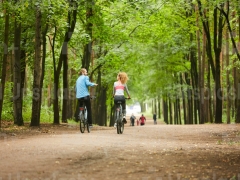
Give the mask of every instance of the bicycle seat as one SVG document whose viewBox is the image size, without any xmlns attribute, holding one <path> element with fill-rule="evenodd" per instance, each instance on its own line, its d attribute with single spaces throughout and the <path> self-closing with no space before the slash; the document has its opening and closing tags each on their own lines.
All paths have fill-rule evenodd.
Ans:
<svg viewBox="0 0 240 180">
<path fill-rule="evenodd" d="M 80 111 L 84 110 L 84 107 L 79 107 Z"/>
<path fill-rule="evenodd" d="M 121 101 L 117 101 L 118 104 L 121 104 L 123 102 Z"/>
</svg>

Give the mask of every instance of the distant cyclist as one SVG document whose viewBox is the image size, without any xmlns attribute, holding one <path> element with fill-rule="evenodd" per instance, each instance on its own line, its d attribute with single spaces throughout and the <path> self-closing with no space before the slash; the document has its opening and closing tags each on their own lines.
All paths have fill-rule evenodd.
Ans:
<svg viewBox="0 0 240 180">
<path fill-rule="evenodd" d="M 115 110 L 117 106 L 117 102 L 120 101 L 122 102 L 123 114 L 123 121 L 125 124 L 127 123 L 126 118 L 126 102 L 124 94 L 125 91 L 127 93 L 129 100 L 130 98 L 130 96 L 127 85 L 128 77 L 126 73 L 124 72 L 119 72 L 117 76 L 117 80 L 118 81 L 114 82 L 113 91 L 114 100 L 115 108 Z M 116 123 L 115 121 L 114 127 L 116 127 Z"/>
<path fill-rule="evenodd" d="M 88 89 L 89 86 L 97 86 L 97 84 L 89 81 L 89 77 L 87 75 L 87 70 L 84 68 L 82 68 L 79 73 L 80 76 L 78 78 L 76 82 L 76 98 L 77 98 L 79 103 L 79 107 L 82 107 L 83 103 L 84 102 L 86 106 L 87 110 L 87 117 L 89 125 L 89 127 L 92 127 L 92 119 L 91 106 L 90 95 Z"/>
</svg>

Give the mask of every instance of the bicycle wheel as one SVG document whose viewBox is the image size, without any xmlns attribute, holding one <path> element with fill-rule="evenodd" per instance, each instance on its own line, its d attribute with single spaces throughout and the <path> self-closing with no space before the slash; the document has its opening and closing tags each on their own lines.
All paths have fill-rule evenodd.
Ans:
<svg viewBox="0 0 240 180">
<path fill-rule="evenodd" d="M 84 133 L 85 129 L 84 116 L 83 112 L 81 111 L 79 115 L 80 123 L 80 132 L 83 133 Z"/>
<path fill-rule="evenodd" d="M 119 120 L 120 116 L 118 108 L 116 111 L 116 119 L 117 129 L 116 127 L 117 131 L 117 135 L 118 134 L 120 133 L 119 129 L 120 129 L 119 123 L 120 119 Z"/>
<path fill-rule="evenodd" d="M 89 123 L 88 122 L 84 122 L 86 123 L 87 130 L 89 134 L 90 133 L 90 129 L 91 130 L 89 126 Z M 87 121 L 87 120 L 86 119 L 86 121 Z"/>
<path fill-rule="evenodd" d="M 122 134 L 124 130 L 124 123 L 122 121 L 123 116 L 121 115 L 120 115 L 119 128 L 119 133 Z"/>
</svg>

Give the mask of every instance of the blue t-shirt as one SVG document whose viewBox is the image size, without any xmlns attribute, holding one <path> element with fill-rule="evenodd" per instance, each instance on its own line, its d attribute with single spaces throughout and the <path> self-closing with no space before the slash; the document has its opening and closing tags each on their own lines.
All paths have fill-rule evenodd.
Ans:
<svg viewBox="0 0 240 180">
<path fill-rule="evenodd" d="M 93 86 L 96 84 L 89 81 L 89 77 L 84 75 L 82 75 L 80 76 L 79 77 L 76 82 L 76 98 L 80 98 L 85 97 L 90 95 L 88 89 L 89 86 Z"/>
</svg>

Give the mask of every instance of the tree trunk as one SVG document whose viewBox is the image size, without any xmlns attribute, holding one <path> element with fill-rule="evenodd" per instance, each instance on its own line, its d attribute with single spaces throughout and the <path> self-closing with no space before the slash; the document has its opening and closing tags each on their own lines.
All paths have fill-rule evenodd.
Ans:
<svg viewBox="0 0 240 180">
<path fill-rule="evenodd" d="M 186 108 L 185 94 L 183 90 L 183 77 L 181 76 L 183 76 L 181 73 L 180 77 L 181 91 L 183 106 L 184 119 L 184 123 L 185 125 L 187 121 Z"/>
<path fill-rule="evenodd" d="M 179 97 L 178 101 L 177 106 L 178 104 L 178 114 L 179 120 L 179 124 L 182 124 L 181 112 L 180 99 Z"/>
<path fill-rule="evenodd" d="M 22 83 L 21 78 L 21 46 L 20 48 L 21 40 L 21 23 L 19 23 L 15 18 L 14 42 L 14 82 L 13 93 L 14 97 L 13 98 L 14 116 L 14 124 L 16 124 L 20 126 L 23 125 L 22 108 L 22 98 L 23 96 L 21 87 Z"/>
<path fill-rule="evenodd" d="M 159 95 L 158 98 L 158 116 L 157 114 L 158 119 L 161 119 L 161 100 Z"/>
<path fill-rule="evenodd" d="M 205 55 L 205 34 L 203 31 L 203 48 L 202 50 L 203 52 L 201 57 L 201 48 L 200 43 L 201 45 L 200 38 L 200 32 L 198 29 L 196 35 L 197 39 L 198 59 L 199 77 L 198 84 L 199 82 L 198 88 L 199 86 L 199 123 L 202 124 L 205 122 L 204 101 L 204 73 Z M 198 28 L 199 26 L 199 19 L 197 14 L 196 24 Z M 196 12 L 197 10 L 198 9 L 196 5 Z"/>
<path fill-rule="evenodd" d="M 94 0 L 87 0 L 86 3 L 87 7 L 86 5 L 86 26 L 85 30 L 86 32 L 89 36 L 89 42 L 84 46 L 84 50 L 82 62 L 82 68 L 86 68 L 88 72 L 88 70 L 90 65 L 92 53 L 92 41 L 90 40 L 92 37 L 92 28 L 93 24 L 91 23 L 91 19 L 93 15 L 93 11 L 92 7 L 94 3 Z"/>
<path fill-rule="evenodd" d="M 63 59 L 63 96 L 62 113 L 62 123 L 67 123 L 68 108 L 69 100 L 69 93 L 68 76 L 68 58 L 66 54 L 64 61 Z M 67 52 L 67 49 L 66 50 Z"/>
<path fill-rule="evenodd" d="M 205 10 L 202 9 L 202 7 L 201 0 L 197 0 L 198 4 L 199 12 L 203 26 L 205 34 L 206 34 L 207 43 L 206 46 L 207 58 L 208 56 L 209 64 L 210 64 L 213 77 L 214 80 L 215 78 L 215 69 L 213 57 L 212 52 L 212 47 L 210 30 L 208 18 L 206 14 L 207 14 Z"/>
<path fill-rule="evenodd" d="M 208 115 L 208 122 L 213 123 L 213 118 L 212 103 L 213 105 L 212 101 L 212 97 L 211 86 L 211 77 L 210 68 L 210 64 L 208 64 L 207 79 L 208 80 L 207 83 L 206 98 L 207 96 L 208 105 L 205 107 L 209 108 L 207 109 Z"/>
<path fill-rule="evenodd" d="M 222 41 L 223 23 L 223 17 L 221 12 L 217 21 L 218 16 L 217 13 L 218 11 L 216 7 L 214 10 L 214 43 L 215 61 L 215 96 L 216 100 L 215 115 L 215 123 L 222 123 L 222 94 L 221 79 L 220 74 L 221 76 L 220 58 L 222 45 Z M 223 4 L 221 4 L 221 8 L 223 8 Z"/>
<path fill-rule="evenodd" d="M 167 100 L 164 100 L 163 98 L 163 104 L 162 102 L 163 108 L 163 112 L 164 122 L 167 124 L 169 124 L 168 117 L 168 105 Z"/>
<path fill-rule="evenodd" d="M 77 7 L 78 7 L 77 3 L 72 0 L 68 2 L 70 3 L 70 5 L 73 9 L 71 12 L 69 9 L 68 14 L 68 19 L 67 23 L 70 25 L 65 33 L 64 40 L 63 45 L 62 43 L 61 53 L 59 58 L 58 65 L 58 66 L 53 68 L 55 69 L 54 72 L 54 124 L 58 124 L 60 123 L 59 118 L 59 106 L 58 102 L 59 98 L 58 96 L 59 88 L 59 81 L 62 65 L 64 65 L 65 72 L 69 71 L 68 70 L 67 63 L 68 56 L 67 54 L 68 42 L 70 41 L 75 28 L 77 17 Z M 67 103 L 69 98 L 68 93 L 68 82 L 67 77 L 63 77 L 64 81 L 63 88 L 64 89 L 67 91 L 67 95 L 65 100 L 63 100 L 63 111 L 64 113 L 67 112 Z M 67 76 L 66 73 L 62 76 Z M 54 61 L 54 67 L 56 63 Z M 65 113 L 64 115 L 64 120 L 65 118 Z"/>
<path fill-rule="evenodd" d="M 168 98 L 169 100 L 168 99 L 169 107 L 169 116 L 170 124 L 173 124 L 173 120 L 172 109 L 172 103 L 170 98 Z"/>
<path fill-rule="evenodd" d="M 2 65 L 2 72 L 1 70 L 2 74 L 0 84 L 0 129 L 1 127 L 1 118 L 3 105 L 4 95 L 5 88 L 6 76 L 7 63 L 8 53 L 8 47 L 9 31 L 9 15 L 6 9 L 5 14 L 5 21 L 4 38 L 4 45 L 3 43 L 4 51 Z"/>
<path fill-rule="evenodd" d="M 237 105 L 236 114 L 235 123 L 240 123 L 240 85 L 239 87 L 240 83 L 240 71 L 238 68 L 237 71 L 237 82 L 238 80 L 237 87 Z M 238 33 L 238 38 L 239 36 L 238 41 L 238 45 L 240 41 L 240 28 L 238 27 L 239 28 Z M 239 15 L 238 17 L 238 25 L 240 24 L 239 19 L 240 21 Z M 230 124 L 230 121 L 229 122 Z"/>
<path fill-rule="evenodd" d="M 41 48 L 41 11 L 39 6 L 36 6 L 35 17 L 36 15 L 35 34 L 35 51 L 34 66 L 34 70 L 33 89 L 32 108 L 32 116 L 30 126 L 39 126 L 40 124 L 41 97 L 41 92 L 42 92 L 41 88 L 42 70 Z"/>
<path fill-rule="evenodd" d="M 227 28 L 226 30 L 226 35 L 225 33 L 226 39 L 226 55 L 225 53 L 226 61 L 226 69 L 227 67 L 226 74 L 226 85 L 227 89 L 226 96 L 226 103 L 227 113 L 226 111 L 227 117 L 227 124 L 230 124 L 231 117 L 230 114 L 231 105 L 230 92 L 230 73 L 228 69 L 229 63 L 229 32 Z M 228 6 L 228 5 L 229 4 L 225 5 Z"/>
<path fill-rule="evenodd" d="M 202 99 L 201 106 L 203 115 L 202 113 L 203 117 L 204 116 L 201 122 L 202 124 L 206 122 L 208 118 L 208 108 L 204 108 L 207 106 L 208 106 L 208 100 L 207 98 L 209 97 L 205 97 L 205 82 L 204 78 L 206 66 L 207 67 L 205 63 L 206 61 L 205 62 L 206 56 L 206 36 L 204 32 L 203 34 L 203 42 L 202 55 L 201 72 L 201 77 L 202 75 L 200 84 L 201 86 L 199 87 L 203 89 L 201 90 L 202 94 L 202 98 L 204 98 L 199 100 L 201 101 Z"/>
</svg>

